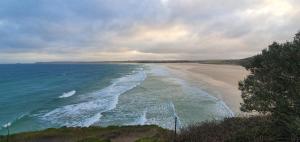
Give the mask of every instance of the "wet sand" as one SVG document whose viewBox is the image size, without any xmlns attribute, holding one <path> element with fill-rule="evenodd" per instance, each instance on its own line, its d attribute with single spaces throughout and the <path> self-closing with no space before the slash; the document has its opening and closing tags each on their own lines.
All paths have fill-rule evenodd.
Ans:
<svg viewBox="0 0 300 142">
<path fill-rule="evenodd" d="M 186 63 L 173 63 L 171 64 L 162 64 L 167 67 L 168 67 L 173 74 L 181 78 L 186 80 L 190 83 L 208 92 L 219 99 L 223 100 L 232 111 L 237 115 L 242 114 L 240 110 L 240 103 L 242 102 L 241 93 L 238 89 L 238 82 L 246 77 L 249 73 L 245 68 L 235 65 L 216 65 L 208 64 Z"/>
</svg>

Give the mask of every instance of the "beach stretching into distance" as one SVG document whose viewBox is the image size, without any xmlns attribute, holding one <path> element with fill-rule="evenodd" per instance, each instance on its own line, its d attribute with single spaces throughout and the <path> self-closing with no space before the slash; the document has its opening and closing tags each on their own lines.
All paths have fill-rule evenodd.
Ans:
<svg viewBox="0 0 300 142">
<path fill-rule="evenodd" d="M 167 64 L 162 64 L 169 68 L 171 72 L 188 81 L 202 89 L 203 89 L 218 98 L 224 101 L 235 114 L 238 115 L 241 113 L 240 108 L 240 103 L 242 103 L 241 93 L 238 89 L 238 82 L 244 79 L 249 73 L 244 67 L 236 65 L 221 65 L 209 64 L 187 63 L 171 63 Z"/>
</svg>

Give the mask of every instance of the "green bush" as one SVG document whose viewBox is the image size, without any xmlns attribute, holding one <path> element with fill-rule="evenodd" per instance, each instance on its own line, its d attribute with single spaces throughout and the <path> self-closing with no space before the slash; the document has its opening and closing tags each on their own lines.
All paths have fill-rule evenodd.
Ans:
<svg viewBox="0 0 300 142">
<path fill-rule="evenodd" d="M 264 142 L 268 141 L 271 142 L 277 140 L 278 131 L 274 131 L 273 121 L 271 116 L 255 116 L 251 117 L 241 117 L 227 118 L 222 121 L 218 121 L 208 122 L 192 125 L 186 128 L 182 129 L 177 137 L 177 142 L 222 142 L 226 141 L 231 142 Z"/>
<path fill-rule="evenodd" d="M 256 111 L 265 114 L 271 114 L 276 121 L 275 124 L 282 132 L 280 137 L 295 137 L 300 134 L 300 64 L 300 31 L 295 37 L 293 41 L 280 44 L 275 42 L 270 45 L 268 49 L 264 49 L 262 53 L 252 58 L 243 66 L 252 73 L 247 78 L 239 83 L 239 88 L 242 92 L 242 97 L 245 103 L 242 103 L 241 110 L 247 112 Z"/>
</svg>

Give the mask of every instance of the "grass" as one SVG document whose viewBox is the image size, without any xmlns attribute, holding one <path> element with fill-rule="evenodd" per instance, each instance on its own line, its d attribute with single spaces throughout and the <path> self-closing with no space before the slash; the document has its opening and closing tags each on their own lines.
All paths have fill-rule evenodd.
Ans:
<svg viewBox="0 0 300 142">
<path fill-rule="evenodd" d="M 10 142 L 124 142 L 129 141 L 150 142 L 148 141 L 155 142 L 162 142 L 167 141 L 166 137 L 170 131 L 164 129 L 157 126 L 150 125 L 148 126 L 123 126 L 121 127 L 113 126 L 105 128 L 98 127 L 78 128 L 65 128 L 67 127 L 59 128 L 52 128 L 41 131 L 34 132 L 30 132 L 15 134 L 10 136 L 9 139 Z M 6 142 L 6 136 L 1 136 L 0 142 Z"/>
</svg>

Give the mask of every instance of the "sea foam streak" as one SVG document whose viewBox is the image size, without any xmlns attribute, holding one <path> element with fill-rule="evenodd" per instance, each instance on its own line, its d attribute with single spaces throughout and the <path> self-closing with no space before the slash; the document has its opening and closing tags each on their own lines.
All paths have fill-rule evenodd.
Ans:
<svg viewBox="0 0 300 142">
<path fill-rule="evenodd" d="M 0 126 L 0 130 L 4 129 L 5 128 L 11 127 L 15 122 L 21 119 L 28 114 L 24 114 L 18 117 L 14 120 L 10 122 L 8 122 L 1 127 Z"/>
<path fill-rule="evenodd" d="M 128 126 L 133 125 L 145 125 L 147 121 L 147 116 L 146 118 L 147 111 L 145 111 L 147 110 L 143 111 L 139 117 L 137 117 L 135 121 L 131 123 L 123 124 Z"/>
<path fill-rule="evenodd" d="M 5 124 L 2 126 L 5 128 L 7 128 L 11 126 L 11 122 L 9 122 Z"/>
<path fill-rule="evenodd" d="M 77 91 L 74 90 L 70 91 L 66 93 L 64 93 L 60 96 L 58 97 L 61 98 L 65 98 L 70 97 L 76 94 L 76 92 Z"/>
<path fill-rule="evenodd" d="M 139 119 L 138 123 L 141 125 L 145 125 L 146 121 L 147 123 L 146 113 L 147 113 L 145 110 Z"/>
<path fill-rule="evenodd" d="M 99 120 L 102 115 L 102 113 L 111 110 L 115 108 L 118 103 L 118 96 L 134 88 L 146 79 L 146 75 L 143 69 L 140 69 L 133 72 L 133 74 L 124 76 L 113 81 L 111 85 L 99 91 L 89 94 L 90 98 L 83 102 L 75 104 L 67 105 L 53 110 L 40 117 L 43 118 L 42 119 L 61 126 L 82 126 L 86 127 L 91 125 L 95 123 Z"/>
</svg>

